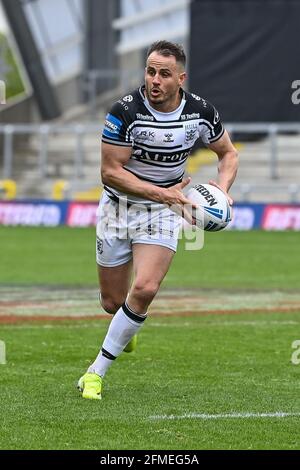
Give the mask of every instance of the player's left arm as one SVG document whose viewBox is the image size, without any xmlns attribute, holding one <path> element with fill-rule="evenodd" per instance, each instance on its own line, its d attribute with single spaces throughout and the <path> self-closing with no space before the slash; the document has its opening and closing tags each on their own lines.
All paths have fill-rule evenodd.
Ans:
<svg viewBox="0 0 300 470">
<path fill-rule="evenodd" d="M 214 142 L 207 145 L 209 149 L 213 150 L 217 155 L 219 160 L 218 167 L 218 181 L 216 182 L 212 180 L 208 182 L 217 187 L 226 193 L 230 204 L 234 203 L 233 202 L 232 198 L 227 194 L 234 181 L 235 180 L 238 168 L 238 153 L 231 141 L 227 131 L 225 131 L 221 138 Z"/>
</svg>

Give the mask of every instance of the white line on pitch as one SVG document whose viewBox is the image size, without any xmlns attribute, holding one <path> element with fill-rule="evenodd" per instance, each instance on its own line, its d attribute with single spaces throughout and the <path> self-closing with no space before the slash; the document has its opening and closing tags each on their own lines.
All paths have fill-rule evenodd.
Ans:
<svg viewBox="0 0 300 470">
<path fill-rule="evenodd" d="M 38 324 L 25 323 L 21 324 L 2 324 L 0 329 L 6 329 L 11 330 L 12 328 L 19 329 L 49 329 L 58 328 L 71 329 L 90 328 L 93 326 L 99 328 L 101 324 L 95 322 L 75 324 L 73 323 L 69 325 L 60 323 L 55 321 L 50 324 L 46 324 L 42 323 Z M 274 325 L 278 326 L 299 325 L 300 322 L 292 321 L 263 321 L 259 322 L 255 321 L 240 321 L 224 322 L 221 321 L 217 322 L 202 322 L 198 324 L 199 327 L 216 326 L 267 326 Z M 173 328 L 178 328 L 196 326 L 190 322 L 177 323 L 172 322 L 168 323 L 151 322 L 146 326 L 156 328 L 160 327 Z"/>
<path fill-rule="evenodd" d="M 64 324 L 59 323 L 61 322 L 54 321 L 53 323 L 49 324 L 40 323 L 36 324 L 26 323 L 20 324 L 16 324 L 12 323 L 10 324 L 0 325 L 1 330 L 4 329 L 11 330 L 12 328 L 17 329 L 23 330 L 30 329 L 53 329 L 58 328 L 69 329 L 73 329 L 88 328 L 95 327 L 99 328 L 102 324 L 93 322 L 89 323 L 75 324 L 74 323 L 70 325 Z M 103 328 L 107 325 L 103 324 Z"/>
<path fill-rule="evenodd" d="M 238 326 L 264 326 L 277 325 L 281 326 L 294 325 L 299 325 L 300 322 L 296 321 L 279 321 L 273 320 L 275 321 L 230 321 L 202 322 L 198 322 L 198 326 Z M 188 327 L 193 324 L 188 322 L 178 323 L 171 322 L 169 323 L 151 322 L 148 326 L 159 327 L 180 327 L 178 328 L 184 327 Z"/>
<path fill-rule="evenodd" d="M 216 414 L 187 413 L 182 415 L 164 415 L 150 416 L 149 419 L 154 420 L 164 420 L 197 419 L 207 420 L 228 419 L 236 419 L 259 418 L 277 418 L 296 417 L 300 417 L 300 412 L 275 412 L 273 413 L 238 413 Z"/>
</svg>

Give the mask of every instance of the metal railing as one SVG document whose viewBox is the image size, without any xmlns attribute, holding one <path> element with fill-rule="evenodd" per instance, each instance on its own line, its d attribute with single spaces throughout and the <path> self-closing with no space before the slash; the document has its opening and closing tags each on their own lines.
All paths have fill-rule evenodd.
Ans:
<svg viewBox="0 0 300 470">
<path fill-rule="evenodd" d="M 5 179 L 13 179 L 13 170 L 15 153 L 14 150 L 14 141 L 16 136 L 25 135 L 30 138 L 37 137 L 37 159 L 36 164 L 40 178 L 46 178 L 47 174 L 47 168 L 49 164 L 49 140 L 59 134 L 71 135 L 72 153 L 73 176 L 79 180 L 84 174 L 85 156 L 84 139 L 87 134 L 100 135 L 102 129 L 101 125 L 91 122 L 86 123 L 76 123 L 60 124 L 56 123 L 30 124 L 0 124 L 0 133 L 3 137 L 3 152 L 2 175 L 0 171 L 0 178 Z M 281 187 L 278 180 L 280 177 L 279 165 L 286 164 L 285 159 L 279 159 L 280 146 L 278 141 L 280 137 L 286 133 L 299 137 L 299 143 L 300 145 L 300 123 L 227 123 L 225 127 L 232 136 L 234 138 L 240 134 L 252 136 L 254 135 L 261 135 L 264 139 L 264 163 L 269 166 L 268 177 L 271 183 L 277 181 L 276 186 L 279 191 Z M 290 196 L 290 201 L 298 201 L 300 192 L 296 176 L 295 181 L 291 181 L 291 184 L 285 184 L 283 190 L 288 192 Z M 252 184 L 241 184 L 239 190 L 243 199 L 249 198 L 250 194 L 257 185 L 259 185 L 259 180 L 256 185 Z M 294 166 L 291 171 L 297 170 L 300 176 L 300 146 L 297 140 L 296 145 L 292 149 L 297 158 L 293 161 Z M 238 189 L 238 181 L 234 186 Z M 61 158 L 60 162 L 63 163 L 65 159 Z M 59 149 L 56 153 L 60 154 Z"/>
<path fill-rule="evenodd" d="M 123 96 L 131 90 L 137 87 L 139 83 L 143 82 L 144 69 L 107 69 L 103 70 L 93 69 L 85 72 L 82 79 L 82 87 L 87 94 L 88 112 L 91 120 L 97 116 L 97 112 L 99 108 L 99 101 L 106 101 L 107 94 L 111 102 L 111 95 L 118 97 Z M 103 88 L 101 93 L 99 96 L 99 88 Z"/>
<path fill-rule="evenodd" d="M 234 199 L 240 202 L 260 202 L 268 200 L 269 202 L 269 198 L 265 196 L 270 194 L 270 202 L 277 203 L 290 203 L 294 204 L 300 202 L 300 184 L 295 183 L 285 184 L 276 183 L 276 189 L 273 185 L 242 183 L 243 184 L 235 183 L 232 190 L 235 196 Z M 278 201 L 274 201 L 274 194 L 275 190 L 279 196 Z M 255 200 L 253 200 L 253 196 L 255 196 Z M 281 196 L 284 194 L 284 198 Z"/>
<path fill-rule="evenodd" d="M 27 135 L 31 136 L 36 135 L 39 139 L 39 147 L 37 164 L 39 169 L 39 174 L 41 178 L 46 177 L 46 171 L 48 162 L 49 136 L 57 134 L 71 134 L 74 138 L 74 177 L 81 177 L 83 173 L 84 158 L 83 139 L 85 135 L 90 134 L 100 133 L 102 128 L 99 124 L 89 123 L 78 123 L 74 124 L 12 124 L 0 125 L 0 132 L 3 136 L 3 179 L 11 179 L 14 155 L 14 135 Z"/>
<path fill-rule="evenodd" d="M 267 123 L 229 123 L 225 126 L 230 135 L 241 133 L 248 134 L 261 134 L 262 136 L 267 135 L 269 139 L 269 151 L 270 159 L 269 157 L 270 178 L 274 180 L 279 178 L 278 165 L 278 144 L 277 140 L 279 134 L 290 133 L 296 133 L 300 134 L 300 123 Z M 299 164 L 300 162 L 300 147 L 299 149 Z"/>
</svg>

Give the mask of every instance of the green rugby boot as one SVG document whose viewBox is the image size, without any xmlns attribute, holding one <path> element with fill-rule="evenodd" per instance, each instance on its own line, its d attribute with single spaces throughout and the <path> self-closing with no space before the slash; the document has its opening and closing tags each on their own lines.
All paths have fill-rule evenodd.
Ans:
<svg viewBox="0 0 300 470">
<path fill-rule="evenodd" d="M 131 339 L 124 349 L 124 352 L 132 352 L 136 349 L 137 341 L 137 334 L 135 334 Z"/>
<path fill-rule="evenodd" d="M 102 378 L 98 375 L 95 373 L 90 373 L 88 372 L 82 376 L 79 380 L 77 386 L 77 387 L 82 394 L 83 398 L 100 400 L 102 397 L 101 398 L 102 382 Z"/>
</svg>

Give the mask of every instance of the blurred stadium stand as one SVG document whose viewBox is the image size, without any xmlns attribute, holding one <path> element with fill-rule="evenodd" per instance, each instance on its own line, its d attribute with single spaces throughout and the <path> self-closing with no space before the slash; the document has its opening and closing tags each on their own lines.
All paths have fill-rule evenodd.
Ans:
<svg viewBox="0 0 300 470">
<path fill-rule="evenodd" d="M 99 194 L 99 147 L 103 118 L 112 101 L 139 85 L 142 79 L 147 47 L 154 41 L 163 38 L 182 43 L 188 51 L 192 91 L 197 91 L 195 80 L 200 83 L 201 70 L 211 74 L 211 68 L 206 68 L 206 61 L 212 61 L 220 67 L 226 63 L 224 53 L 221 61 L 214 53 L 220 45 L 217 26 L 227 12 L 219 9 L 215 0 L 199 2 L 187 0 L 86 0 L 1 0 L 10 24 L 10 34 L 17 47 L 29 85 L 27 95 L 0 107 L 0 144 L 3 149 L 0 160 L 0 180 L 12 179 L 17 182 L 17 197 L 48 198 L 54 194 L 58 197 L 97 198 Z M 206 79 L 207 90 L 198 93 L 214 102 L 227 115 L 227 127 L 235 141 L 243 135 L 243 142 L 240 148 L 241 163 L 238 177 L 231 193 L 236 200 L 280 202 L 300 202 L 300 165 L 299 161 L 300 125 L 295 113 L 299 114 L 300 106 L 293 104 L 292 122 L 276 124 L 271 118 L 266 122 L 245 120 L 245 114 L 232 120 L 227 104 L 235 100 L 235 87 L 228 95 L 228 86 L 223 90 L 223 75 L 221 70 Z M 187 168 L 196 181 L 206 181 L 216 175 L 215 157 L 200 149 Z M 226 2 L 236 15 L 245 15 L 243 8 L 257 8 L 256 1 Z M 286 83 L 285 92 L 290 103 L 292 92 L 291 83 Z M 258 104 L 252 99 L 241 105 L 252 109 Z M 222 41 L 231 25 L 227 22 L 222 29 Z M 233 57 L 237 41 L 233 40 L 231 46 Z M 277 83 L 271 83 L 274 95 Z M 241 100 L 240 89 L 236 99 Z M 201 19 L 201 13 L 205 19 L 205 26 Z M 203 40 L 204 31 L 209 35 Z M 218 98 L 214 99 L 218 87 Z M 273 8 L 268 0 L 267 7 Z"/>
<path fill-rule="evenodd" d="M 85 189 L 96 187 L 99 183 L 99 144 L 101 132 L 101 124 L 83 122 L 79 123 L 10 125 L 0 125 L 0 131 L 4 136 L 4 153 L 2 178 L 16 180 L 18 184 L 18 196 L 40 198 L 49 196 L 56 181 L 62 179 L 69 182 L 69 190 L 65 195 L 70 195 L 72 187 L 79 191 L 81 186 Z M 299 159 L 300 137 L 300 123 L 295 125 L 289 124 L 276 125 L 272 124 L 229 124 L 225 125 L 234 138 L 235 133 L 248 133 L 257 135 L 260 131 L 263 136 L 260 140 L 237 144 L 241 160 L 238 179 L 232 190 L 233 197 L 237 200 L 292 202 L 300 202 L 300 170 Z M 216 155 L 206 150 L 198 150 L 195 156 L 191 158 L 187 170 L 196 181 L 205 181 L 216 176 Z M 14 141 L 14 136 L 19 134 L 30 135 L 29 139 L 20 142 Z M 293 131 L 295 135 L 284 135 L 283 130 Z"/>
</svg>

